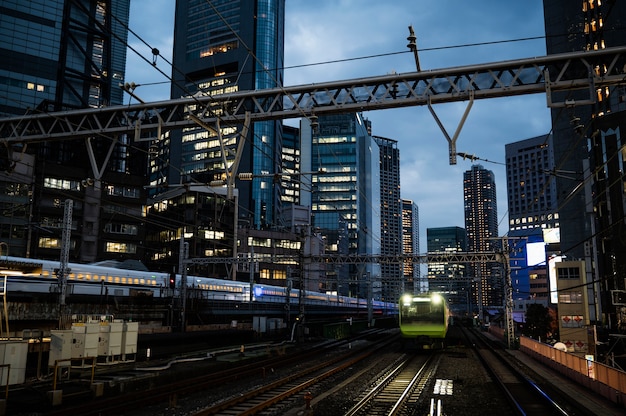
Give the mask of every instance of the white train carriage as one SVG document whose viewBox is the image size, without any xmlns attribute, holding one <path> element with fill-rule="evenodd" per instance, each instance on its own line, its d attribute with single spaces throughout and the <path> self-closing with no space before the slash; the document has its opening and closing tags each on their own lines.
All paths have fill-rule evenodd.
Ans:
<svg viewBox="0 0 626 416">
<path fill-rule="evenodd" d="M 141 271 L 74 263 L 68 263 L 69 272 L 67 276 L 68 287 L 71 294 L 94 295 L 109 294 L 121 296 L 128 296 L 135 292 L 149 292 L 156 296 L 160 295 L 160 291 L 168 282 L 168 274 L 164 273 Z M 24 264 L 42 264 L 41 271 L 26 273 L 11 273 L 7 280 L 7 292 L 32 292 L 37 293 L 56 292 L 58 285 L 58 279 L 57 272 L 61 263 L 57 261 L 33 259 L 7 256 L 2 259 L 12 262 L 18 262 Z"/>
<path fill-rule="evenodd" d="M 244 302 L 249 301 L 250 287 L 249 283 L 223 279 L 194 276 L 187 276 L 187 288 L 200 291 L 201 295 L 203 299 L 234 301 Z M 177 275 L 178 286 L 180 288 L 180 275 Z"/>
<path fill-rule="evenodd" d="M 170 296 L 174 294 L 170 288 L 170 275 L 166 273 L 124 269 L 100 265 L 69 263 L 67 279 L 69 294 L 82 295 L 104 295 L 125 296 L 146 295 L 154 297 Z M 41 265 L 41 271 L 23 273 L 7 271 L 7 292 L 49 293 L 58 291 L 58 283 L 57 272 L 60 265 L 60 261 L 43 260 L 5 256 L 1 260 L 23 264 Z M 199 296 L 205 299 L 220 301 L 250 302 L 250 283 L 217 278 L 211 278 L 196 276 L 187 276 L 187 288 L 191 289 L 195 296 Z M 338 306 L 354 309 L 367 307 L 367 300 L 332 294 L 305 290 L 302 294 L 303 300 L 307 305 Z M 262 284 L 253 284 L 252 301 L 286 304 L 287 288 Z M 397 304 L 374 301 L 373 306 L 378 309 L 389 311 L 397 309 Z M 291 304 L 299 302 L 300 294 L 298 289 L 292 289 L 289 293 Z M 181 290 L 181 275 L 176 275 L 176 289 Z"/>
</svg>

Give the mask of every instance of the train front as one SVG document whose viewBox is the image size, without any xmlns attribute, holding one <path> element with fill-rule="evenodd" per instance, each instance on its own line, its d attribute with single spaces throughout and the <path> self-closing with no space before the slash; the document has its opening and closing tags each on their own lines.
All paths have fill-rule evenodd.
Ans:
<svg viewBox="0 0 626 416">
<path fill-rule="evenodd" d="M 400 298 L 399 307 L 399 324 L 402 337 L 418 348 L 423 349 L 432 349 L 443 348 L 448 326 L 448 309 L 446 301 L 439 293 L 414 295 L 406 294 Z"/>
</svg>

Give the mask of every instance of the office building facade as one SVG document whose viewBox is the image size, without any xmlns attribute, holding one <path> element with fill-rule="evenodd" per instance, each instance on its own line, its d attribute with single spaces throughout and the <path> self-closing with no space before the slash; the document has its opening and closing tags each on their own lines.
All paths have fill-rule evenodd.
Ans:
<svg viewBox="0 0 626 416">
<path fill-rule="evenodd" d="M 498 223 L 496 189 L 495 176 L 493 172 L 478 164 L 472 166 L 470 170 L 464 172 L 463 179 L 465 228 L 467 235 L 467 247 L 469 252 L 490 252 L 498 250 Z M 474 298 L 472 303 L 484 307 L 499 308 L 503 306 L 504 294 L 504 279 L 502 267 L 497 263 L 477 263 L 471 265 L 470 277 L 475 277 L 473 292 Z"/>
<path fill-rule="evenodd" d="M 554 163 L 552 135 L 548 134 L 505 145 L 506 172 L 507 178 L 507 193 L 509 220 L 509 229 L 511 233 L 526 233 L 535 230 L 559 228 L 559 217 L 556 196 L 556 176 L 567 176 L 567 174 L 556 170 Z"/>
<path fill-rule="evenodd" d="M 203 95 L 225 94 L 238 91 L 280 87 L 283 83 L 284 26 L 285 0 L 262 0 L 251 2 L 236 0 L 212 3 L 201 0 L 177 0 L 176 5 L 171 97 L 175 98 Z M 241 139 L 245 141 L 238 172 L 252 173 L 255 177 L 250 181 L 236 181 L 239 192 L 239 216 L 255 228 L 275 227 L 280 216 L 281 198 L 280 181 L 275 181 L 273 175 L 281 172 L 282 156 L 282 121 L 255 122 L 245 137 L 239 137 L 243 126 L 223 123 L 219 126 L 227 154 L 223 156 L 216 132 L 208 131 L 201 127 L 189 129 L 163 137 L 156 143 L 158 152 L 168 156 L 157 163 L 151 175 L 151 182 L 158 193 L 167 185 L 182 183 L 208 183 L 224 178 L 224 157 L 229 168 L 235 159 L 237 146 Z M 215 108 L 209 105 L 208 109 L 198 108 L 198 115 L 207 110 L 218 117 L 229 109 Z"/>
<path fill-rule="evenodd" d="M 428 263 L 428 285 L 429 291 L 443 294 L 449 302 L 451 310 L 455 311 L 456 313 L 467 314 L 473 311 L 471 304 L 472 296 L 471 297 L 472 281 L 468 275 L 468 265 L 463 263 L 433 262 Z M 428 253 L 446 253 L 451 254 L 467 251 L 467 235 L 465 229 L 458 227 L 427 228 L 427 249 Z"/>
<path fill-rule="evenodd" d="M 411 200 L 402 199 L 402 249 L 404 254 L 412 254 L 415 256 L 420 254 L 419 227 L 419 206 Z M 408 258 L 404 260 L 403 269 L 403 282 L 404 286 L 403 291 L 414 294 L 423 293 L 428 291 L 428 285 L 427 281 L 422 279 L 421 267 L 421 263 Z"/>
<path fill-rule="evenodd" d="M 11 254 L 45 258 L 60 258 L 66 200 L 72 200 L 70 259 L 85 262 L 111 258 L 142 259 L 142 247 L 136 243 L 142 239 L 144 206 L 143 180 L 145 173 L 144 150 L 132 144 L 126 135 L 106 136 L 101 135 L 84 140 L 45 142 L 9 149 L 17 165 L 30 159 L 32 174 L 28 184 L 12 179 L 13 171 L 8 172 L 8 184 L 3 185 L 4 197 L 27 192 L 32 197 L 24 210 L 13 210 L 24 215 L 21 231 L 15 228 L 16 218 L 1 220 L 3 235 L 8 235 Z M 10 1 L 0 4 L 0 113 L 4 116 L 26 115 L 44 111 L 59 111 L 122 104 L 123 94 L 120 84 L 124 82 L 129 12 L 129 0 L 89 1 Z M 21 170 L 16 165 L 15 176 Z"/>
<path fill-rule="evenodd" d="M 546 249 L 544 235 L 559 233 L 559 216 L 556 191 L 556 176 L 571 177 L 571 173 L 557 170 L 554 163 L 552 134 L 547 134 L 505 145 L 509 225 L 510 269 L 513 300 L 537 299 L 538 291 L 531 291 L 531 286 L 537 288 L 544 283 L 533 281 L 541 275 L 540 268 L 546 268 Z"/>
<path fill-rule="evenodd" d="M 624 290 L 626 265 L 622 254 L 626 249 L 623 236 L 626 231 L 624 220 L 623 166 L 624 160 L 621 150 L 624 144 L 623 129 L 626 106 L 623 98 L 626 94 L 623 86 L 592 90 L 570 91 L 550 96 L 553 103 L 576 102 L 576 106 L 552 109 L 555 164 L 558 169 L 572 172 L 573 179 L 557 177 L 556 186 L 560 217 L 560 251 L 567 259 L 584 260 L 585 269 L 584 280 L 588 291 L 586 299 L 594 305 L 589 305 L 591 324 L 611 332 L 626 332 L 625 326 L 626 308 L 612 304 L 610 294 L 612 290 Z M 598 50 L 625 45 L 624 26 L 626 19 L 626 3 L 595 0 L 576 2 L 562 0 L 544 2 L 547 53 L 551 54 L 585 50 Z M 602 76 L 606 68 L 600 65 L 593 68 L 596 76 Z M 622 68 L 624 64 L 620 63 L 615 67 Z"/>
<path fill-rule="evenodd" d="M 402 228 L 402 202 L 400 194 L 400 151 L 395 140 L 378 136 L 373 136 L 374 141 L 378 144 L 380 155 L 380 220 L 381 228 L 380 233 L 381 237 L 380 246 L 382 255 L 396 255 L 403 251 Z M 402 263 L 381 263 L 381 270 L 382 300 L 389 302 L 394 302 L 398 300 L 403 291 L 404 284 L 403 280 Z"/>
<path fill-rule="evenodd" d="M 369 121 L 363 119 L 362 114 L 342 114 L 338 115 L 319 116 L 317 128 L 312 129 L 309 120 L 305 119 L 301 121 L 303 155 L 309 155 L 302 168 L 315 174 L 310 174 L 311 192 L 303 200 L 303 206 L 310 197 L 313 217 L 313 227 L 325 237 L 327 254 L 345 255 L 350 254 L 381 255 L 380 188 L 380 157 L 378 145 L 369 133 Z M 380 265 L 374 262 L 365 264 L 344 264 L 327 271 L 328 284 L 327 291 L 364 298 L 370 296 L 379 300 L 382 295 Z M 333 281 L 328 278 L 332 273 L 337 280 Z"/>
</svg>

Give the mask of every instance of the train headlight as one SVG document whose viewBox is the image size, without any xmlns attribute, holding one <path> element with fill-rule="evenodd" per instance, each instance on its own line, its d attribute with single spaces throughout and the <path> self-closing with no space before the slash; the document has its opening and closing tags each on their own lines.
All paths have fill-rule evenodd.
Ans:
<svg viewBox="0 0 626 416">
<path fill-rule="evenodd" d="M 442 295 L 437 294 L 433 294 L 431 298 L 431 302 L 434 304 L 441 304 L 443 300 L 441 296 Z"/>
<path fill-rule="evenodd" d="M 407 294 L 402 297 L 402 304 L 406 306 L 410 305 L 412 301 L 412 295 Z"/>
</svg>

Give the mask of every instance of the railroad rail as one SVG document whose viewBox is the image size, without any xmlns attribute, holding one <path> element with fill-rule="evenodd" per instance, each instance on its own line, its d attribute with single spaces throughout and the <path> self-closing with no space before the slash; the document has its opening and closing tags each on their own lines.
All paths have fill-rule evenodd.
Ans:
<svg viewBox="0 0 626 416">
<path fill-rule="evenodd" d="M 377 381 L 352 409 L 347 412 L 345 416 L 351 416 L 368 415 L 366 416 L 412 414 L 411 409 L 419 402 L 436 371 L 440 359 L 439 355 L 434 354 L 429 356 L 404 356 L 402 360 L 387 373 Z"/>
<path fill-rule="evenodd" d="M 170 407 L 176 407 L 177 402 L 195 394 L 201 393 L 228 383 L 238 382 L 242 379 L 264 377 L 268 369 L 295 365 L 319 354 L 319 349 L 298 351 L 287 354 L 282 345 L 278 344 L 273 348 L 269 347 L 265 348 L 264 354 L 238 353 L 230 350 L 226 353 L 235 357 L 229 365 L 221 365 L 213 360 L 219 354 L 208 353 L 185 357 L 180 364 L 184 377 L 177 377 L 175 366 L 170 363 L 175 360 L 155 362 L 148 368 L 140 368 L 130 371 L 125 369 L 116 383 L 124 383 L 123 377 L 143 379 L 143 385 L 150 388 L 138 388 L 128 393 L 113 393 L 94 401 L 88 386 L 82 390 L 83 396 L 82 400 L 76 393 L 72 399 L 63 401 L 63 405 L 52 410 L 49 416 L 57 416 L 71 414 L 90 415 L 113 414 L 122 414 L 130 409 L 138 409 L 159 404 Z M 194 375 L 188 367 L 211 368 Z M 338 341 L 319 348 L 334 348 L 348 341 Z M 105 378 L 109 380 L 116 380 L 114 374 L 106 373 Z M 103 380 L 97 373 L 94 380 L 96 382 Z M 58 387 L 63 390 L 66 398 L 64 386 Z M 160 374 L 159 378 L 153 374 Z"/>
<path fill-rule="evenodd" d="M 197 402 L 196 409 L 207 406 L 207 392 L 214 391 L 226 386 L 230 389 L 235 386 L 240 389 L 247 384 L 246 380 L 254 380 L 254 386 L 260 378 L 268 381 L 274 369 L 295 368 L 308 362 L 319 362 L 319 355 L 329 351 L 336 356 L 336 350 L 348 349 L 348 354 L 354 356 L 356 348 L 347 349 L 347 344 L 358 342 L 362 338 L 376 337 L 386 331 L 370 330 L 349 339 L 327 342 L 304 350 L 288 348 L 283 344 L 270 344 L 256 351 L 248 350 L 243 353 L 231 349 L 216 351 L 199 351 L 194 355 L 186 355 L 177 359 L 178 363 L 174 365 L 168 360 L 150 362 L 150 367 L 138 366 L 133 369 L 126 368 L 118 375 L 108 371 L 102 374 L 96 372 L 93 383 L 105 382 L 106 386 L 103 396 L 95 398 L 89 383 L 75 384 L 59 383 L 58 389 L 63 391 L 63 403 L 50 409 L 49 401 L 44 399 L 43 404 L 47 415 L 54 416 L 73 414 L 85 415 L 124 414 L 131 409 L 162 408 L 175 408 L 189 400 Z M 9 404 L 9 414 L 15 414 L 17 399 L 12 392 Z M 37 396 L 44 397 L 51 388 L 43 386 Z M 25 400 L 33 401 L 33 391 L 26 392 Z M 109 389 L 110 385 L 121 386 L 114 391 Z"/>
<path fill-rule="evenodd" d="M 480 336 L 474 330 L 465 330 L 463 334 L 467 337 L 468 345 L 473 345 L 479 359 L 490 376 L 504 394 L 514 412 L 519 415 L 536 416 L 556 415 L 565 416 L 574 414 L 579 415 L 587 414 L 581 408 L 572 409 L 566 398 L 559 396 L 554 392 L 548 392 L 543 389 L 518 367 L 498 352 L 485 338 Z"/>
<path fill-rule="evenodd" d="M 357 353 L 352 349 L 343 354 L 336 356 L 316 365 L 307 367 L 291 374 L 274 382 L 245 393 L 234 396 L 222 402 L 196 412 L 193 416 L 224 415 L 252 415 L 276 406 L 302 392 L 306 394 L 306 390 L 336 374 L 352 367 L 356 364 L 389 347 L 396 340 L 392 338 L 376 343 L 374 347 L 364 348 Z"/>
</svg>

